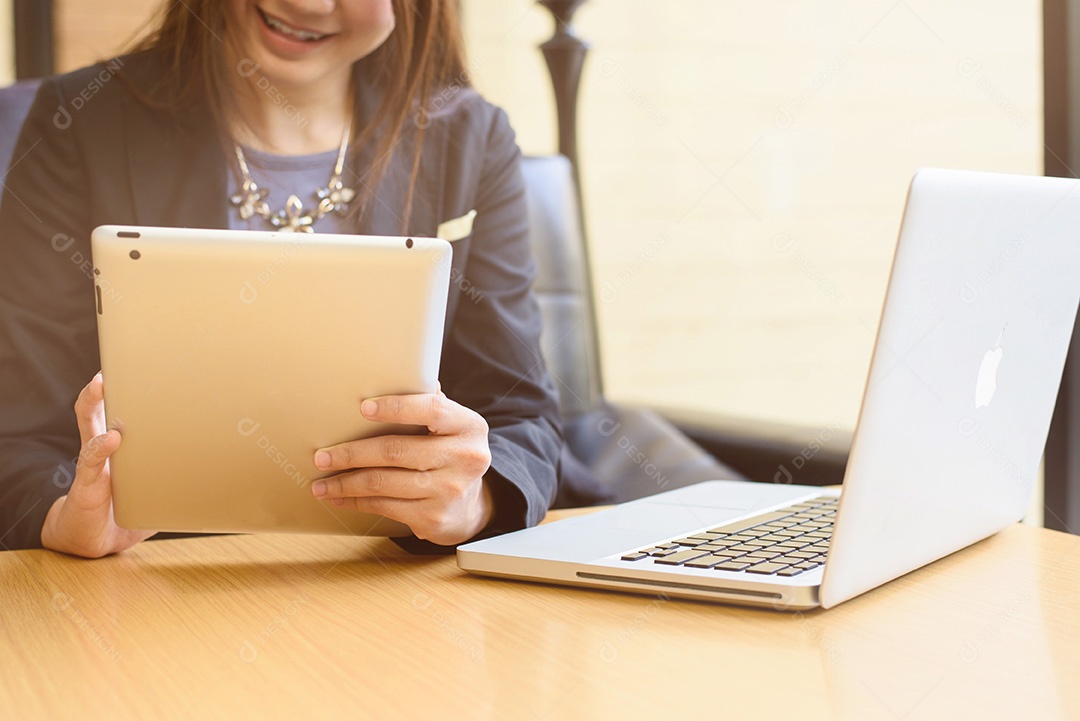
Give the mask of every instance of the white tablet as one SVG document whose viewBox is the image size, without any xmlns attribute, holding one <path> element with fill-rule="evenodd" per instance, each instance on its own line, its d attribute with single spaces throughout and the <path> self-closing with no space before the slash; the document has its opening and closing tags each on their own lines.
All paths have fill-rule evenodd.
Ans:
<svg viewBox="0 0 1080 721">
<path fill-rule="evenodd" d="M 359 414 L 361 400 L 379 395 L 436 392 L 452 252 L 449 242 L 433 238 L 378 237 L 114 226 L 101 226 L 91 234 L 99 339 L 107 425 L 122 432 L 122 444 L 111 460 L 116 523 L 128 529 L 195 532 L 287 532 L 408 536 L 408 527 L 383 517 L 339 509 L 312 496 L 310 482 L 329 473 L 317 470 L 312 459 L 317 448 L 378 434 L 423 432 L 421 428 L 371 423 Z"/>
</svg>

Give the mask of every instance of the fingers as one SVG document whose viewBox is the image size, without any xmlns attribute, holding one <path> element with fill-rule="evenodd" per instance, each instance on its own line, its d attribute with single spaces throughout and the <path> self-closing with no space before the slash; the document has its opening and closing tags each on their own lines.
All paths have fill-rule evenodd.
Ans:
<svg viewBox="0 0 1080 721">
<path fill-rule="evenodd" d="M 320 470 L 339 471 L 361 468 L 394 467 L 426 471 L 440 468 L 453 458 L 465 443 L 457 437 L 387 435 L 347 442 L 322 449 L 315 454 L 314 463 Z"/>
<path fill-rule="evenodd" d="M 361 413 L 372 421 L 427 427 L 432 434 L 424 436 L 388 435 L 343 443 L 316 451 L 314 462 L 319 469 L 344 472 L 313 482 L 312 493 L 318 499 L 330 501 L 335 507 L 382 515 L 405 524 L 420 538 L 444 545 L 460 542 L 472 536 L 490 519 L 492 500 L 483 479 L 491 464 L 487 423 L 480 415 L 438 393 L 386 396 L 365 400 L 361 405 Z"/>
<path fill-rule="evenodd" d="M 440 392 L 432 394 L 421 394 L 386 396 L 364 400 L 361 406 L 361 413 L 369 420 L 383 422 L 426 426 L 433 434 L 442 435 L 487 432 L 487 424 L 479 414 L 449 399 Z"/>
<path fill-rule="evenodd" d="M 312 491 L 316 498 L 327 500 L 367 497 L 382 497 L 411 500 L 426 498 L 432 495 L 432 478 L 430 472 L 395 468 L 368 468 L 317 480 L 312 485 Z"/>
<path fill-rule="evenodd" d="M 347 497 L 334 500 L 334 505 L 339 508 L 384 516 L 409 526 L 416 534 L 416 529 L 414 525 L 417 509 L 426 502 L 421 500 L 380 497 Z"/>
<path fill-rule="evenodd" d="M 75 403 L 75 411 L 80 433 L 81 445 L 72 484 L 66 495 L 58 499 L 49 510 L 42 531 L 42 546 L 55 550 L 89 558 L 96 558 L 125 550 L 153 535 L 154 531 L 130 531 L 117 526 L 113 518 L 111 477 L 106 468 L 109 460 L 119 447 L 122 439 L 119 430 L 106 430 L 104 411 L 102 377 L 100 371 L 81 391 Z"/>
<path fill-rule="evenodd" d="M 82 446 L 95 437 L 103 434 L 107 431 L 104 412 L 104 395 L 102 375 L 100 370 L 81 391 L 78 396 L 74 407 L 80 434 L 80 445 Z"/>
<path fill-rule="evenodd" d="M 108 475 L 103 473 L 105 465 L 109 458 L 119 447 L 121 439 L 120 433 L 115 430 L 110 430 L 103 434 L 92 438 L 81 448 L 76 467 L 75 478 L 69 491 L 69 503 L 73 503 L 82 510 L 91 510 L 107 507 L 111 500 L 111 485 Z"/>
</svg>

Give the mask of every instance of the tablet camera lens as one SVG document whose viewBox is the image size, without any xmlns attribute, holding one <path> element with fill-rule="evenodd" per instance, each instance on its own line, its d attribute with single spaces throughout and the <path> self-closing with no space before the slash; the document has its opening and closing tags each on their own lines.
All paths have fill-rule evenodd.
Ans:
<svg viewBox="0 0 1080 721">
<path fill-rule="evenodd" d="M 139 259 L 141 256 L 140 252 L 136 250 L 132 250 L 129 254 L 130 258 L 134 259 L 135 260 Z"/>
<path fill-rule="evenodd" d="M 407 248 L 411 249 L 412 248 L 414 244 L 413 240 L 410 238 L 408 239 L 407 239 L 405 243 L 406 247 Z"/>
</svg>

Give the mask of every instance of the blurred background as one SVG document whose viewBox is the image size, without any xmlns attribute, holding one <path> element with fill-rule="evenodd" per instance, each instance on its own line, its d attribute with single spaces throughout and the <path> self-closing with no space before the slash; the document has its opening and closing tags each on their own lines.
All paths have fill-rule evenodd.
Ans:
<svg viewBox="0 0 1080 721">
<path fill-rule="evenodd" d="M 939 166 L 1034 174 L 1043 173 L 1043 3 L 1032 0 L 993 2 L 970 0 L 684 0 L 663 4 L 643 0 L 590 0 L 575 16 L 576 33 L 590 44 L 580 92 L 580 170 L 597 300 L 606 394 L 615 401 L 699 409 L 742 418 L 804 426 L 813 432 L 854 427 L 907 187 L 917 167 Z M 556 123 L 547 70 L 537 46 L 552 35 L 551 14 L 531 0 L 463 0 L 465 31 L 473 83 L 491 100 L 507 109 L 526 154 L 554 153 Z M 110 56 L 131 40 L 160 0 L 54 0 L 55 69 L 61 73 Z M 10 0 L 0 0 L 0 82 L 13 79 Z"/>
</svg>

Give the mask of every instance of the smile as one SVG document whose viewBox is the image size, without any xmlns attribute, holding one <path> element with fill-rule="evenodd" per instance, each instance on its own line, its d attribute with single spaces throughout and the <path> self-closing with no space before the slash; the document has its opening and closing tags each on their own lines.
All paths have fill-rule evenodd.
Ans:
<svg viewBox="0 0 1080 721">
<path fill-rule="evenodd" d="M 317 42 L 334 34 L 328 33 L 324 34 L 292 27 L 280 19 L 268 14 L 260 8 L 256 8 L 263 20 L 270 29 L 287 37 L 307 42 Z"/>
</svg>

